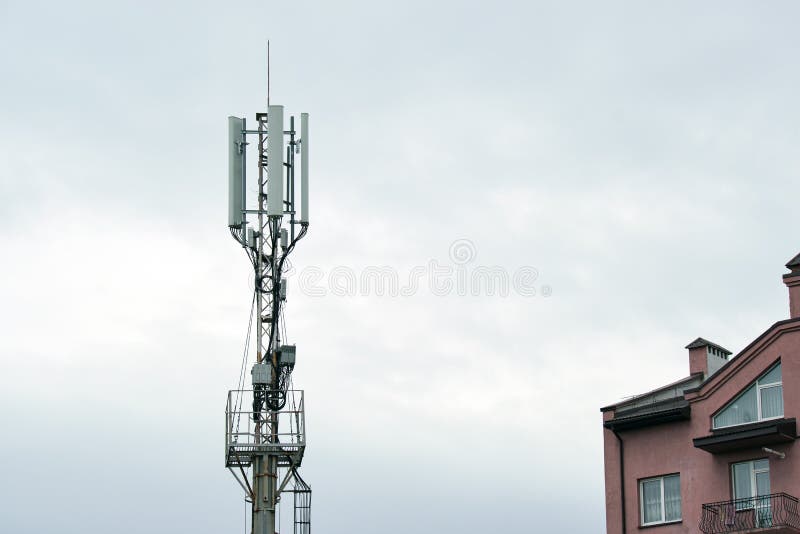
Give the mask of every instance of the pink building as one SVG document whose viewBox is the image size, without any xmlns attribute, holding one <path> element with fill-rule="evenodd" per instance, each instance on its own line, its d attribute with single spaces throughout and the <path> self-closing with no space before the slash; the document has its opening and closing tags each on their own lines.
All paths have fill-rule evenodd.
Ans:
<svg viewBox="0 0 800 534">
<path fill-rule="evenodd" d="M 790 318 L 775 323 L 734 357 L 724 348 L 700 337 L 688 345 L 689 376 L 645 394 L 602 408 L 605 457 L 606 526 L 608 534 L 630 534 L 655 527 L 659 534 L 688 533 L 800 533 L 800 447 L 796 448 L 796 417 L 800 416 L 800 253 L 787 264 L 791 272 L 782 276 L 789 290 Z"/>
</svg>

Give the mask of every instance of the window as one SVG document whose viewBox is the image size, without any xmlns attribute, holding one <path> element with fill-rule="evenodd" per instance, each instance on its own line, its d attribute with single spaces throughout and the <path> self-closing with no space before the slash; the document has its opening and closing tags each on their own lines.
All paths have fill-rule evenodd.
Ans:
<svg viewBox="0 0 800 534">
<path fill-rule="evenodd" d="M 770 494 L 769 464 L 767 459 L 756 460 L 732 464 L 733 495 L 735 499 L 748 499 Z"/>
<path fill-rule="evenodd" d="M 720 428 L 782 417 L 784 408 L 783 404 L 781 366 L 779 362 L 760 377 L 743 392 L 713 417 L 713 428 Z"/>
<path fill-rule="evenodd" d="M 641 480 L 639 484 L 641 524 L 646 525 L 680 521 L 681 516 L 680 478 L 678 474 Z"/>
<path fill-rule="evenodd" d="M 770 477 L 768 460 L 763 459 L 732 464 L 732 478 L 733 492 L 736 511 L 753 510 L 756 526 L 770 526 L 772 516 L 770 495 Z"/>
</svg>

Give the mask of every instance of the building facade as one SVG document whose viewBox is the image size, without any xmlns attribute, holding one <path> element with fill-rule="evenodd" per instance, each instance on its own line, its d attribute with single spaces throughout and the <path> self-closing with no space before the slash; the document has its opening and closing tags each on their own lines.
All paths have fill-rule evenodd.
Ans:
<svg viewBox="0 0 800 534">
<path fill-rule="evenodd" d="M 605 472 L 606 524 L 607 534 L 629 534 L 653 528 L 660 534 L 695 533 L 800 533 L 800 447 L 796 447 L 796 417 L 800 416 L 800 253 L 788 263 L 783 280 L 789 290 L 790 318 L 774 324 L 735 356 L 715 343 L 699 338 L 688 345 L 689 376 L 658 389 L 601 409 L 603 418 Z"/>
</svg>

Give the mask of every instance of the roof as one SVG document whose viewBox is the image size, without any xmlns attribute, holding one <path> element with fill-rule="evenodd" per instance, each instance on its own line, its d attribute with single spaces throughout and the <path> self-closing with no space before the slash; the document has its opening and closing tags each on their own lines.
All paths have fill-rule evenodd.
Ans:
<svg viewBox="0 0 800 534">
<path fill-rule="evenodd" d="M 741 360 L 740 356 L 744 355 L 766 338 L 777 331 L 784 326 L 800 323 L 800 317 L 783 320 L 776 322 L 751 342 L 734 357 L 729 359 L 717 372 L 710 376 L 699 386 L 685 390 L 685 393 L 695 393 L 701 390 L 701 388 L 711 383 L 716 381 L 723 376 L 722 372 L 732 366 L 738 365 Z"/>
<path fill-rule="evenodd" d="M 799 253 L 786 264 L 786 267 L 793 271 L 796 270 L 800 269 L 800 253 Z"/>
<path fill-rule="evenodd" d="M 699 337 L 693 341 L 684 348 L 690 349 L 706 347 L 710 346 L 719 350 L 723 352 L 728 355 L 732 354 L 732 352 L 719 345 L 709 341 L 701 337 Z"/>
<path fill-rule="evenodd" d="M 661 397 L 657 400 L 663 400 L 666 398 L 682 398 L 686 385 L 690 390 L 695 384 L 699 385 L 703 378 L 702 373 L 697 373 L 653 390 L 627 398 L 616 403 L 602 407 L 600 412 L 622 409 L 631 408 L 636 405 L 640 406 L 652 402 L 656 402 L 656 397 Z"/>
<path fill-rule="evenodd" d="M 796 438 L 796 418 L 782 418 L 781 419 L 764 421 L 722 429 L 713 430 L 711 435 L 693 439 L 694 446 L 714 454 L 728 452 L 745 448 L 793 442 Z"/>
<path fill-rule="evenodd" d="M 605 422 L 604 426 L 614 431 L 630 430 L 653 425 L 689 419 L 691 411 L 689 403 L 682 396 L 622 411 L 615 413 L 615 417 Z"/>
</svg>

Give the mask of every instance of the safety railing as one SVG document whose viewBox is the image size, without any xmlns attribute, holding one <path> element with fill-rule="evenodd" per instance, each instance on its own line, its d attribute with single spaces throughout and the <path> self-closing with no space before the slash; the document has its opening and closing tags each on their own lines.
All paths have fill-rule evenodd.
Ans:
<svg viewBox="0 0 800 534">
<path fill-rule="evenodd" d="M 701 531 L 706 534 L 719 534 L 749 531 L 758 531 L 758 529 L 773 529 L 779 527 L 787 527 L 789 532 L 800 532 L 800 516 L 798 512 L 798 498 L 785 493 L 776 493 L 768 495 L 703 504 L 701 521 L 699 526 Z"/>
<path fill-rule="evenodd" d="M 263 402 L 257 402 L 258 396 L 262 399 L 271 393 L 270 391 L 238 390 L 231 390 L 228 394 L 226 409 L 226 422 L 225 441 L 226 467 L 249 466 L 254 455 L 265 454 L 274 454 L 278 456 L 279 466 L 295 466 L 300 464 L 306 443 L 304 404 L 304 392 L 300 390 L 289 390 L 285 392 L 287 402 L 280 411 L 269 411 Z"/>
</svg>

